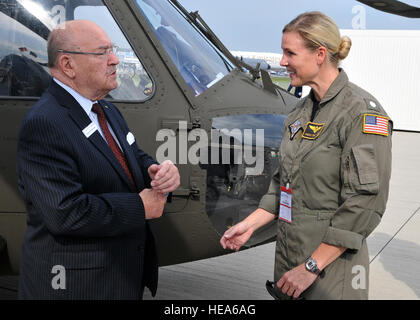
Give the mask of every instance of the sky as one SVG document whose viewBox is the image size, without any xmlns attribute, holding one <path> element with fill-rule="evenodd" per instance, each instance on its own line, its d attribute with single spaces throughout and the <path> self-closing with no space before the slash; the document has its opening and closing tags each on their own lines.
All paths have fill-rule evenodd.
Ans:
<svg viewBox="0 0 420 320">
<path fill-rule="evenodd" d="M 412 30 L 420 29 L 420 19 L 412 19 L 394 15 L 379 11 L 353 0 L 296 0 L 290 1 L 280 0 L 178 0 L 189 12 L 198 10 L 200 14 L 229 50 L 267 52 L 281 53 L 281 32 L 283 27 L 300 13 L 313 10 L 322 11 L 334 19 L 340 29 L 403 29 Z M 403 0 L 408 4 L 420 6 L 420 0 Z"/>
</svg>

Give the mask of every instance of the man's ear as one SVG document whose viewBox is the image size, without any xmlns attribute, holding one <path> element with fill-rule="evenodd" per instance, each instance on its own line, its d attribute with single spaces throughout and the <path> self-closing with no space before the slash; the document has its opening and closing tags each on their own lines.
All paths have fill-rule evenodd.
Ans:
<svg viewBox="0 0 420 320">
<path fill-rule="evenodd" d="M 57 66 L 58 64 L 59 69 L 67 76 L 72 79 L 74 79 L 75 75 L 75 71 L 74 69 L 75 63 L 71 56 L 64 54 L 63 54 L 59 56 Z"/>
<path fill-rule="evenodd" d="M 319 65 L 323 64 L 326 59 L 327 59 L 328 53 L 327 49 L 325 47 L 321 46 L 318 48 L 317 49 L 317 61 Z"/>
</svg>

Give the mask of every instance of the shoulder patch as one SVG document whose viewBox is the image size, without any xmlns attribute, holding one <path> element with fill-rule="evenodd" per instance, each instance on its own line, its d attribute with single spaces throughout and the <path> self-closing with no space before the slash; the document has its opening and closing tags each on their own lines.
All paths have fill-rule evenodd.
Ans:
<svg viewBox="0 0 420 320">
<path fill-rule="evenodd" d="M 379 135 L 388 136 L 389 134 L 389 118 L 384 116 L 377 115 L 371 114 L 365 114 L 363 117 L 363 122 L 362 129 L 363 133 L 370 134 L 375 134 Z"/>
</svg>

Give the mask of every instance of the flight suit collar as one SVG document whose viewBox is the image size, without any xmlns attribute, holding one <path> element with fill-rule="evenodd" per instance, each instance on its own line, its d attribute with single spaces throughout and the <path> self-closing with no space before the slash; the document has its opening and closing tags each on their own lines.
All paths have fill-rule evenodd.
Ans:
<svg viewBox="0 0 420 320">
<path fill-rule="evenodd" d="M 337 77 L 330 86 L 323 98 L 321 100 L 319 104 L 319 108 L 321 108 L 329 101 L 336 97 L 339 92 L 348 84 L 349 80 L 347 75 L 343 69 L 339 67 L 339 74 Z M 314 93 L 312 88 L 310 92 L 310 97 L 312 101 L 316 101 Z"/>
</svg>

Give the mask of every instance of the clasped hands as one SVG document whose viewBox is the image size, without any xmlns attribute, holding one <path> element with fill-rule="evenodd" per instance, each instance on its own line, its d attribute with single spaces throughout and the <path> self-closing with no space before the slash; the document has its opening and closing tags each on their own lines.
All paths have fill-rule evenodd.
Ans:
<svg viewBox="0 0 420 320">
<path fill-rule="evenodd" d="M 152 180 L 151 184 L 152 188 L 150 189 L 143 189 L 139 194 L 142 200 L 144 207 L 146 219 L 152 219 L 159 218 L 162 214 L 167 199 L 166 194 L 177 189 L 180 184 L 180 178 L 178 168 L 169 160 L 165 160 L 161 165 L 154 164 L 149 167 L 148 170 L 149 175 Z"/>
</svg>

